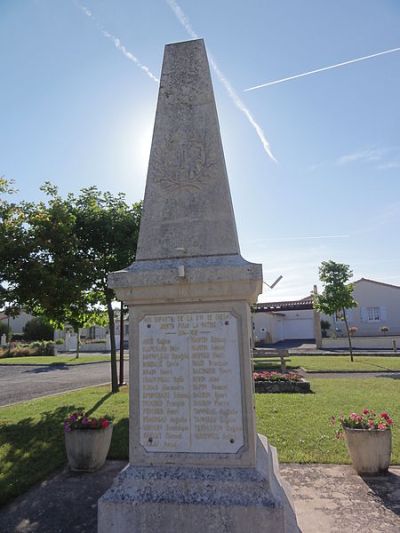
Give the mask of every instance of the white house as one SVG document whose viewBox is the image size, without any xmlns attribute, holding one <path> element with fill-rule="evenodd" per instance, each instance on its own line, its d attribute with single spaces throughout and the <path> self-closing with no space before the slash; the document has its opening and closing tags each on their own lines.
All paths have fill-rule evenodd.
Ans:
<svg viewBox="0 0 400 533">
<path fill-rule="evenodd" d="M 348 322 L 350 327 L 357 328 L 353 337 L 400 336 L 400 286 L 393 285 L 364 278 L 353 282 L 353 297 L 358 305 L 357 307 L 346 311 Z M 340 317 L 330 317 L 322 316 L 323 319 L 327 320 L 331 323 L 331 327 L 327 335 L 340 337 L 346 335 L 345 326 Z"/>
<path fill-rule="evenodd" d="M 252 313 L 253 329 L 253 333 L 255 342 L 268 344 L 286 340 L 310 340 L 314 339 L 314 314 L 311 296 L 299 300 L 278 302 L 264 303 L 257 304 Z"/>
<path fill-rule="evenodd" d="M 23 335 L 23 329 L 27 322 L 28 322 L 34 318 L 33 316 L 23 311 L 22 311 L 15 317 L 11 317 L 8 320 L 8 316 L 4 312 L 0 312 L 0 321 L 7 326 L 9 320 L 10 328 L 13 334 Z"/>
</svg>

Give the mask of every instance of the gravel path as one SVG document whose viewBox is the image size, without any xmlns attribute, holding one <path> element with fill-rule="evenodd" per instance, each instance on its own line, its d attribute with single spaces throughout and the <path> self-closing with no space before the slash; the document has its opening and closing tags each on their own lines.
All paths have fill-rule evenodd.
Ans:
<svg viewBox="0 0 400 533">
<path fill-rule="evenodd" d="M 400 379 L 400 372 L 308 372 L 302 371 L 298 373 L 301 373 L 307 380 L 311 380 L 314 378 L 334 379 L 339 378 L 352 378 L 357 379 L 374 378 L 385 378 Z"/>
<path fill-rule="evenodd" d="M 63 364 L 55 365 L 0 365 L 0 406 L 3 406 L 40 397 L 78 389 L 84 387 L 110 383 L 110 361 L 106 361 L 98 363 L 88 363 L 77 365 L 67 365 Z M 125 376 L 128 376 L 127 360 L 125 362 Z"/>
</svg>

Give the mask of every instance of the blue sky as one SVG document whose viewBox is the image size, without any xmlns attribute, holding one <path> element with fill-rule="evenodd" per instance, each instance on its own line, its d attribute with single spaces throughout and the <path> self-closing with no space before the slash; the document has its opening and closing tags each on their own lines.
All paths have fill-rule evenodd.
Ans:
<svg viewBox="0 0 400 533">
<path fill-rule="evenodd" d="M 337 0 L 333 2 L 286 0 L 234 2 L 227 0 L 179 0 L 178 4 L 186 18 L 186 28 L 166 0 L 88 0 L 78 3 L 71 0 L 0 0 L 0 62 L 1 86 L 0 111 L 0 175 L 15 179 L 21 199 L 41 199 L 40 186 L 47 179 L 58 185 L 63 195 L 95 183 L 101 190 L 124 191 L 131 202 L 143 197 L 158 86 L 141 64 L 159 78 L 164 44 L 190 39 L 187 22 L 205 42 L 209 53 L 267 140 L 276 162 L 268 155 L 257 132 L 213 70 L 212 75 L 242 254 L 248 260 L 263 263 L 265 280 L 271 284 L 280 273 L 284 278 L 271 292 L 268 288 L 259 300 L 266 301 L 306 297 L 318 279 L 318 264 L 327 258 L 351 264 L 355 279 L 365 277 L 400 285 L 399 229 L 400 225 L 400 51 L 245 93 L 246 88 L 387 50 L 400 47 L 400 3 L 395 0 Z"/>
</svg>

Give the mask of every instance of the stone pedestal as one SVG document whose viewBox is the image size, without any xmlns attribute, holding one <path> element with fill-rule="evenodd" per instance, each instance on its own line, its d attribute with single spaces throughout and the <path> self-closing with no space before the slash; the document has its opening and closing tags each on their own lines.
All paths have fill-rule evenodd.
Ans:
<svg viewBox="0 0 400 533">
<path fill-rule="evenodd" d="M 130 267 L 109 276 L 109 285 L 129 307 L 130 393 L 129 465 L 114 482 L 113 486 L 99 501 L 99 532 L 171 533 L 269 531 L 276 533 L 298 531 L 294 511 L 287 493 L 280 480 L 276 451 L 269 446 L 265 437 L 257 437 L 255 429 L 251 353 L 252 332 L 250 307 L 262 290 L 262 266 L 244 261 L 240 253 L 209 71 L 203 40 L 167 45 L 165 52 L 136 261 Z"/>
<path fill-rule="evenodd" d="M 149 533 L 160 531 L 167 533 L 226 533 L 298 531 L 295 516 L 281 480 L 277 475 L 278 465 L 276 450 L 269 446 L 266 438 L 260 435 L 257 442 L 257 459 L 255 468 L 167 467 L 136 466 L 128 465 L 119 476 L 112 487 L 102 498 L 99 505 L 99 531 L 103 533 L 114 531 L 120 533 L 136 532 Z"/>
</svg>

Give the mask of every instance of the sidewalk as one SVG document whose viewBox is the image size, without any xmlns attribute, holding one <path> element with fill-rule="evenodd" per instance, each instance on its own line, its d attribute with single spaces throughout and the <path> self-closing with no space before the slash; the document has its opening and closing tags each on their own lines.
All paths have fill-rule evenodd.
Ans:
<svg viewBox="0 0 400 533">
<path fill-rule="evenodd" d="M 393 467 L 387 476 L 362 478 L 355 474 L 350 466 L 338 465 L 313 465 L 281 464 L 281 474 L 291 488 L 299 524 L 303 533 L 351 533 L 355 532 L 370 533 L 388 533 L 400 531 L 400 467 Z M 0 510 L 0 532 L 5 533 L 96 533 L 97 523 L 97 500 L 111 484 L 113 479 L 126 463 L 119 461 L 109 461 L 99 472 L 88 474 L 71 473 L 67 468 L 38 485 Z"/>
</svg>

